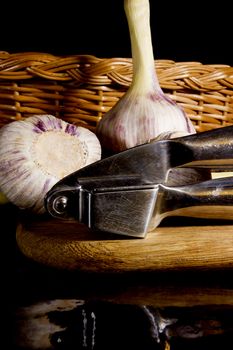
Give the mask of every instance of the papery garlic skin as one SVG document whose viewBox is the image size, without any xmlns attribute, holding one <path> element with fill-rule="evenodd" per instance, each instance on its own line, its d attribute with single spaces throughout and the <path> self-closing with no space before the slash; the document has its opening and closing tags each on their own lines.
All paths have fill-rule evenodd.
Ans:
<svg viewBox="0 0 233 350">
<path fill-rule="evenodd" d="M 67 175 L 101 158 L 101 145 L 96 135 L 88 129 L 70 124 L 51 115 L 39 115 L 30 117 L 23 121 L 15 121 L 4 126 L 0 130 L 0 189 L 13 204 L 23 209 L 29 209 L 36 213 L 42 213 L 45 211 L 44 206 L 44 197 L 48 190 L 58 181 Z"/>
<path fill-rule="evenodd" d="M 160 86 L 156 72 L 151 36 L 149 16 L 150 12 L 149 4 L 149 0 L 124 0 L 124 7 L 128 23 L 130 35 L 133 63 L 133 79 L 130 87 L 123 97 L 103 117 L 97 125 L 96 133 L 103 147 L 116 152 L 124 150 L 146 142 L 160 134 L 167 131 L 183 131 L 189 133 L 196 133 L 194 126 L 183 110 L 167 95 L 165 95 Z"/>
<path fill-rule="evenodd" d="M 185 114 L 174 102 L 169 100 L 167 96 L 164 96 L 153 98 L 153 93 L 146 95 L 136 95 L 129 90 L 103 118 L 99 123 L 97 127 L 97 135 L 101 142 L 101 146 L 116 152 L 121 151 L 148 142 L 160 134 L 167 131 L 183 131 L 189 133 L 196 133 L 192 123 Z"/>
<path fill-rule="evenodd" d="M 158 136 L 151 140 L 152 141 L 157 141 L 169 139 L 180 138 L 178 137 L 188 136 L 190 133 L 186 131 L 166 131 L 168 132 L 164 132 L 158 135 Z"/>
</svg>

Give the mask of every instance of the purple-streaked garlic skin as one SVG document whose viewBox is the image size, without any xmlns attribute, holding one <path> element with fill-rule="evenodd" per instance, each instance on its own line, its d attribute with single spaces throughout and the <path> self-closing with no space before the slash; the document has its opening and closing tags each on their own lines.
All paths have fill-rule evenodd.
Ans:
<svg viewBox="0 0 233 350">
<path fill-rule="evenodd" d="M 27 209 L 38 214 L 44 212 L 44 196 L 51 188 L 57 182 L 67 175 L 91 163 L 101 159 L 101 145 L 96 135 L 88 129 L 70 124 L 51 115 L 37 115 L 22 121 L 15 121 L 6 125 L 0 129 L 0 189 L 11 202 L 20 208 Z"/>
<path fill-rule="evenodd" d="M 195 133 L 195 129 L 192 123 L 181 108 L 167 95 L 165 95 L 160 86 L 155 67 L 150 27 L 150 11 L 149 0 L 124 0 L 124 7 L 129 29 L 131 45 L 133 68 L 133 74 L 131 86 L 125 94 L 110 111 L 106 113 L 97 126 L 96 133 L 103 147 L 111 151 L 118 152 L 147 142 L 164 132 L 171 131 L 183 131 L 189 133 Z"/>
<path fill-rule="evenodd" d="M 159 94 L 154 93 L 148 93 L 147 96 L 143 95 L 134 96 L 129 90 L 117 103 L 109 112 L 107 112 L 97 126 L 97 135 L 103 148 L 109 149 L 115 152 L 121 151 L 147 142 L 162 133 L 170 131 L 182 131 L 186 133 L 195 133 L 195 129 L 192 123 L 187 117 L 181 108 L 175 104 L 172 100 L 160 92 Z"/>
</svg>

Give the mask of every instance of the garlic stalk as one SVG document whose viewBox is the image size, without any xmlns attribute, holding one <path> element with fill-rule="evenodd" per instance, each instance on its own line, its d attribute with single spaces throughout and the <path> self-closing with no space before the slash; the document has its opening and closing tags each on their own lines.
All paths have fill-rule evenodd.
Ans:
<svg viewBox="0 0 233 350">
<path fill-rule="evenodd" d="M 7 197 L 10 202 L 23 209 L 29 209 L 36 213 L 44 213 L 44 197 L 48 190 L 58 181 L 67 175 L 101 158 L 101 148 L 100 143 L 96 135 L 88 129 L 70 124 L 51 115 L 39 115 L 30 117 L 23 121 L 15 121 L 4 126 L 0 130 L 0 191 Z"/>
<path fill-rule="evenodd" d="M 128 90 L 124 95 L 111 110 L 107 112 L 97 126 L 97 135 L 100 140 L 103 147 L 116 152 L 147 142 L 164 132 L 169 131 L 183 131 L 189 133 L 195 133 L 195 129 L 191 121 L 180 107 L 170 98 L 164 94 L 160 86 L 156 73 L 150 27 L 150 9 L 149 0 L 124 0 L 124 7 L 129 29 L 131 44 L 133 68 L 133 77 L 131 85 Z"/>
</svg>

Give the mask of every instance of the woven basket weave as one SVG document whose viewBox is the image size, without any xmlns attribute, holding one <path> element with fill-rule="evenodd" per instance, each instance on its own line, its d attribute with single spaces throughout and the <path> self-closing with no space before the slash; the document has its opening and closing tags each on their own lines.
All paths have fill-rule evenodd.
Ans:
<svg viewBox="0 0 233 350">
<path fill-rule="evenodd" d="M 103 59 L 88 55 L 55 56 L 51 54 L 34 52 L 14 53 L 0 52 L 0 126 L 15 120 L 20 120 L 35 114 L 50 114 L 72 123 L 84 126 L 94 131 L 97 124 L 103 116 L 119 99 L 127 90 L 131 82 L 132 76 L 132 59 L 122 58 L 113 58 Z M 233 67 L 226 65 L 204 65 L 199 62 L 176 62 L 169 60 L 155 60 L 155 67 L 161 87 L 177 104 L 181 105 L 193 123 L 198 132 L 233 124 Z"/>
</svg>

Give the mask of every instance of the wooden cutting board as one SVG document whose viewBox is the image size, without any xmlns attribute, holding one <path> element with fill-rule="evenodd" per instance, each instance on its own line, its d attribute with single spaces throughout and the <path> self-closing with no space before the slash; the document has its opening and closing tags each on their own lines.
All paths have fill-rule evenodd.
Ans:
<svg viewBox="0 0 233 350">
<path fill-rule="evenodd" d="M 146 271 L 192 269 L 196 268 L 200 269 L 233 268 L 233 225 L 226 224 L 216 225 L 205 225 L 167 226 L 159 227 L 142 239 L 93 232 L 83 225 L 73 221 L 64 221 L 53 219 L 38 219 L 34 220 L 21 220 L 17 227 L 16 237 L 19 248 L 23 254 L 31 259 L 47 266 L 63 269 L 96 272 L 139 271 Z"/>
</svg>

